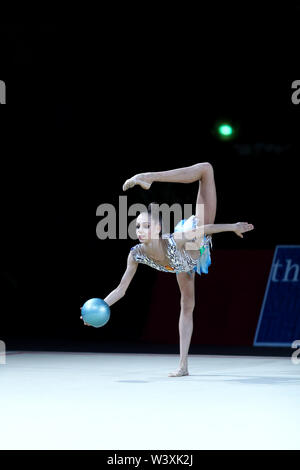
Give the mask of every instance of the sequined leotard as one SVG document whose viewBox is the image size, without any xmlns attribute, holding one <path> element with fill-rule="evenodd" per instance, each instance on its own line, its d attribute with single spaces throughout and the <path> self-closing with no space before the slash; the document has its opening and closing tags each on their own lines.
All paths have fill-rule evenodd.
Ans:
<svg viewBox="0 0 300 470">
<path fill-rule="evenodd" d="M 160 265 L 143 253 L 141 244 L 136 245 L 130 249 L 136 262 L 145 264 L 160 271 L 177 273 L 184 272 L 188 272 L 190 275 L 194 271 L 201 275 L 201 273 L 208 273 L 208 268 L 211 264 L 210 251 L 210 245 L 212 248 L 212 243 L 211 236 L 204 236 L 204 237 L 200 246 L 198 259 L 193 259 L 185 249 L 179 250 L 174 239 L 173 234 L 166 234 L 161 237 L 165 240 L 166 252 L 167 257 L 169 260 L 169 264 L 165 266 Z M 175 227 L 175 231 L 184 231 L 191 221 L 192 220 L 194 227 L 194 220 L 190 218 L 186 221 L 182 221 Z"/>
</svg>

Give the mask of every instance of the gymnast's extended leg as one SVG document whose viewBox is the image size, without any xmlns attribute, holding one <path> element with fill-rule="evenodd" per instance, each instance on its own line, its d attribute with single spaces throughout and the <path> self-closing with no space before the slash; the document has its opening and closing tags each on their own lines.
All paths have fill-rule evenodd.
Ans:
<svg viewBox="0 0 300 470">
<path fill-rule="evenodd" d="M 204 173 L 208 166 L 212 166 L 207 162 L 202 163 L 198 163 L 194 165 L 187 167 L 180 168 L 172 170 L 157 172 L 140 173 L 125 181 L 123 188 L 124 191 L 136 185 L 137 184 L 141 185 L 145 189 L 149 189 L 153 182 L 166 182 L 191 183 L 200 179 L 202 174 Z"/>
<path fill-rule="evenodd" d="M 124 191 L 138 184 L 145 189 L 149 189 L 153 182 L 193 183 L 194 182 L 199 181 L 199 188 L 196 203 L 196 215 L 199 219 L 199 225 L 214 223 L 216 212 L 217 199 L 213 167 L 208 161 L 190 166 L 167 171 L 142 173 L 136 175 L 125 182 L 123 186 Z M 202 218 L 201 204 L 204 204 L 204 221 Z"/>
</svg>

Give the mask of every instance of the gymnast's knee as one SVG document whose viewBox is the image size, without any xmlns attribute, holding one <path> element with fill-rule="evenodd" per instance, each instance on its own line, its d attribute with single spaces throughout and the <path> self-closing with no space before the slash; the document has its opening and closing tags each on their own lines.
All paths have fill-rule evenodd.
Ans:
<svg viewBox="0 0 300 470">
<path fill-rule="evenodd" d="M 205 162 L 200 164 L 203 166 L 201 167 L 206 169 L 204 170 L 209 173 L 213 173 L 214 172 L 213 165 L 209 162 Z"/>
<path fill-rule="evenodd" d="M 181 309 L 182 313 L 186 316 L 192 315 L 195 306 L 195 302 L 194 300 L 189 298 L 185 298 L 183 295 L 181 298 Z"/>
</svg>

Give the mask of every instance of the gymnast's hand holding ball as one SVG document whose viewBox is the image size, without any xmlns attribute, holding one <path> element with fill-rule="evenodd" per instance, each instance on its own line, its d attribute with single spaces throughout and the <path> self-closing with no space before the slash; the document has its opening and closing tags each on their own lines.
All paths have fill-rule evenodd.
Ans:
<svg viewBox="0 0 300 470">
<path fill-rule="evenodd" d="M 92 298 L 87 301 L 81 308 L 81 312 L 82 316 L 80 317 L 83 321 L 85 325 L 90 326 L 97 328 L 104 326 L 109 320 L 110 316 L 110 308 L 108 304 L 104 300 L 97 298 Z"/>
</svg>

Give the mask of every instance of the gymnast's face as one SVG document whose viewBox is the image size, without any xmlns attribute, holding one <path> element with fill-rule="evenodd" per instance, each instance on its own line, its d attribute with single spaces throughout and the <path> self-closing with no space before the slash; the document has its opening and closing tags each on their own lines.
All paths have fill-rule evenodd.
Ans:
<svg viewBox="0 0 300 470">
<path fill-rule="evenodd" d="M 152 239 L 159 239 L 160 227 L 160 226 L 159 222 L 155 222 L 147 212 L 143 213 L 142 213 L 137 217 L 136 222 L 136 233 L 138 238 L 141 243 L 145 243 L 146 244 Z"/>
</svg>

